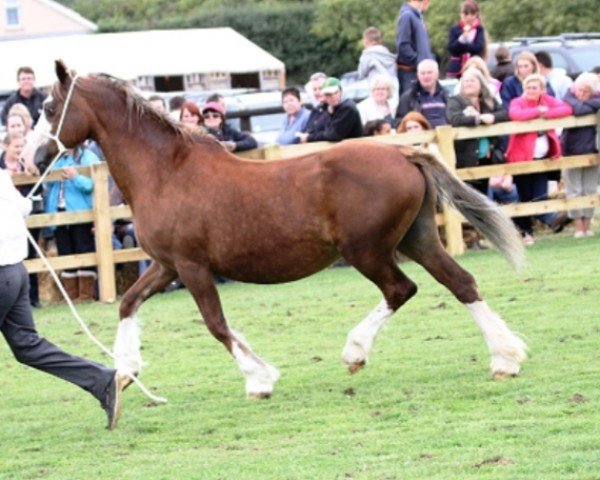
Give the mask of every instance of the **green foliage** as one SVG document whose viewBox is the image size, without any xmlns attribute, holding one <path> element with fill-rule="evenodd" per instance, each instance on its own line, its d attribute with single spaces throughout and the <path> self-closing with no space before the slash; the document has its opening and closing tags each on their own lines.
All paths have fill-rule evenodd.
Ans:
<svg viewBox="0 0 600 480">
<path fill-rule="evenodd" d="M 397 17 L 402 1 L 394 0 L 149 0 L 128 1 L 116 0 L 62 0 L 84 16 L 99 24 L 101 31 L 109 32 L 145 29 L 186 28 L 198 28 L 216 26 L 230 26 L 286 63 L 290 83 L 303 83 L 312 72 L 320 70 L 336 75 L 355 69 L 360 55 L 362 31 L 370 25 L 381 29 L 387 46 L 394 52 Z M 597 31 L 600 21 L 600 11 L 597 0 L 479 0 L 480 8 L 491 40 L 506 40 L 516 36 L 553 35 L 565 32 Z M 433 0 L 425 18 L 433 49 L 445 66 L 449 28 L 459 19 L 460 1 Z"/>
<path fill-rule="evenodd" d="M 105 415 L 90 394 L 40 372 L 17 364 L 5 343 L 0 341 L 0 385 L 2 389 L 2 447 L 0 480 L 89 480 L 112 479 L 145 480 L 285 480 L 327 479 L 384 480 L 417 479 L 450 480 L 544 479 L 597 480 L 600 411 L 598 299 L 600 295 L 599 237 L 577 240 L 566 234 L 542 238 L 528 251 L 529 270 L 521 276 L 512 273 L 498 253 L 492 250 L 469 253 L 458 262 L 476 276 L 483 296 L 514 330 L 525 336 L 531 352 L 519 377 L 498 383 L 489 379 L 489 354 L 480 333 L 464 307 L 420 267 L 408 262 L 400 266 L 419 286 L 420 292 L 394 315 L 378 337 L 365 371 L 349 377 L 339 358 L 348 331 L 380 301 L 382 295 L 352 268 L 332 268 L 308 279 L 284 285 L 261 286 L 232 283 L 219 286 L 228 321 L 250 341 L 255 352 L 278 367 L 282 374 L 270 401 L 245 400 L 243 376 L 226 350 L 208 333 L 189 294 L 185 290 L 155 296 L 141 307 L 143 357 L 148 363 L 140 377 L 148 386 L 169 399 L 168 405 L 152 407 L 135 385 L 125 391 L 123 418 L 114 432 L 104 431 Z M 65 306 L 36 309 L 35 316 L 41 334 L 75 354 L 107 361 L 81 331 Z M 119 305 L 78 305 L 93 332 L 108 346 L 114 338 Z"/>
</svg>

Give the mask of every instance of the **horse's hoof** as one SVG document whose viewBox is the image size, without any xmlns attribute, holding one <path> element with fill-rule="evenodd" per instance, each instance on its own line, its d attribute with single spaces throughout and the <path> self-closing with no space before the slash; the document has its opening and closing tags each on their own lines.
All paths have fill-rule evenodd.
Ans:
<svg viewBox="0 0 600 480">
<path fill-rule="evenodd" d="M 518 375 L 516 374 L 517 373 L 511 374 L 504 372 L 498 371 L 500 372 L 494 372 L 492 375 L 492 379 L 500 381 L 503 380 L 516 377 Z"/>
<path fill-rule="evenodd" d="M 252 399 L 256 399 L 260 400 L 265 399 L 270 399 L 270 398 L 272 394 L 271 392 L 257 392 L 253 393 L 249 393 L 247 394 L 248 398 Z"/>
<path fill-rule="evenodd" d="M 351 364 L 347 367 L 350 374 L 354 374 L 356 373 L 365 367 L 366 362 L 365 361 L 361 361 L 361 362 Z"/>
</svg>

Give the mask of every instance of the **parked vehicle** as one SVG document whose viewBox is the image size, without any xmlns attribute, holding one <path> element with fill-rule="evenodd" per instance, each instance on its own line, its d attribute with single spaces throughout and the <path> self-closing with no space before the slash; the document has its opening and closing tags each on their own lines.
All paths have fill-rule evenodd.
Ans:
<svg viewBox="0 0 600 480">
<path fill-rule="evenodd" d="M 545 51 L 552 57 L 553 67 L 564 69 L 570 77 L 574 78 L 584 71 L 590 71 L 595 67 L 600 65 L 600 32 L 593 33 L 567 33 L 551 37 L 517 37 L 503 43 L 509 48 L 514 62 L 519 53 L 526 50 L 534 53 L 538 51 Z M 496 66 L 495 52 L 500 43 L 493 43 L 488 46 L 488 66 L 490 70 Z"/>
</svg>

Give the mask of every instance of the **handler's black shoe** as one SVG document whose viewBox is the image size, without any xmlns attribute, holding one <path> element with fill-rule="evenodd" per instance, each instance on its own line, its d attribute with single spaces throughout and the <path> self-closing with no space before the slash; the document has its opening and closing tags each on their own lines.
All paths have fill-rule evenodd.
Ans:
<svg viewBox="0 0 600 480">
<path fill-rule="evenodd" d="M 122 402 L 122 394 L 124 387 L 127 383 L 128 378 L 126 376 L 122 375 L 117 372 L 107 387 L 103 401 L 102 406 L 106 413 L 108 422 L 107 425 L 107 429 L 112 430 L 115 428 L 121 414 Z"/>
</svg>

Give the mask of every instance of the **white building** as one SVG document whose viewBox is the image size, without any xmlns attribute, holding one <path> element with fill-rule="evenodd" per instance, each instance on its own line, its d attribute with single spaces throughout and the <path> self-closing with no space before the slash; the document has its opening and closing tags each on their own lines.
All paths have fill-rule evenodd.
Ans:
<svg viewBox="0 0 600 480">
<path fill-rule="evenodd" d="M 285 64 L 232 29 L 224 28 L 147 31 L 122 33 L 65 35 L 17 40 L 0 41 L 0 57 L 4 60 L 0 74 L 0 91 L 14 90 L 16 86 L 16 70 L 25 65 L 32 67 L 36 73 L 37 87 L 49 86 L 55 82 L 54 60 L 62 59 L 69 68 L 81 73 L 106 73 L 125 80 L 134 82 L 143 90 L 169 91 L 184 90 L 210 90 L 234 88 L 256 88 L 265 89 L 282 88 L 285 84 Z"/>
</svg>

